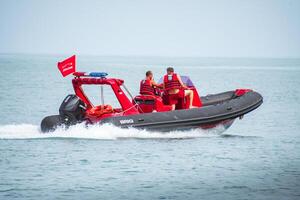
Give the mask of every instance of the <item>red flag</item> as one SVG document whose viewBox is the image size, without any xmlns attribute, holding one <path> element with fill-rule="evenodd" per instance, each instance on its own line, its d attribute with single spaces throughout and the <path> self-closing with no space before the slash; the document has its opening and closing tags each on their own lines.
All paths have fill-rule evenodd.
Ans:
<svg viewBox="0 0 300 200">
<path fill-rule="evenodd" d="M 76 70 L 76 56 L 74 55 L 70 57 L 64 60 L 65 61 L 58 62 L 57 66 L 61 73 L 63 77 L 64 77 L 75 72 Z"/>
</svg>

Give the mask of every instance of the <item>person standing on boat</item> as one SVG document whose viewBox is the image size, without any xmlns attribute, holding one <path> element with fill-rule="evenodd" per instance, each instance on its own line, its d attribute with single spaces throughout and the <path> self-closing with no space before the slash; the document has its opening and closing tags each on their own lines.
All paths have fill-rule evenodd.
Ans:
<svg viewBox="0 0 300 200">
<path fill-rule="evenodd" d="M 161 88 L 162 86 L 158 84 L 154 81 L 153 74 L 151 71 L 147 71 L 146 74 L 146 75 L 145 79 L 141 80 L 140 85 L 140 94 L 143 95 L 158 95 L 158 93 L 156 89 L 157 88 Z"/>
<path fill-rule="evenodd" d="M 175 110 L 176 104 L 178 103 L 178 99 L 181 98 L 188 97 L 189 99 L 189 108 L 193 108 L 193 106 L 192 106 L 194 94 L 192 90 L 188 89 L 188 88 L 182 81 L 180 76 L 175 73 L 174 72 L 174 68 L 170 67 L 167 68 L 167 73 L 164 77 L 163 82 L 163 88 L 164 88 L 166 93 L 167 93 L 169 103 L 172 107 L 172 110 Z"/>
</svg>

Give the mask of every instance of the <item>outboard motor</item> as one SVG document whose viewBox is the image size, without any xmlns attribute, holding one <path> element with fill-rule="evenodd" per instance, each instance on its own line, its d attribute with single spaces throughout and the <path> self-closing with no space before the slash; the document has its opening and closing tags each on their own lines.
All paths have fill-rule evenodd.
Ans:
<svg viewBox="0 0 300 200">
<path fill-rule="evenodd" d="M 64 124 L 69 125 L 75 124 L 82 121 L 83 120 L 86 109 L 86 104 L 75 95 L 74 94 L 70 94 L 64 99 L 59 109 L 59 113 L 61 118 L 64 122 Z"/>
<path fill-rule="evenodd" d="M 84 102 L 77 97 L 77 96 L 72 94 L 67 96 L 62 103 L 59 110 L 59 115 L 54 115 L 48 116 L 43 119 L 41 123 L 41 128 L 42 132 L 47 132 L 54 131 L 57 127 L 61 126 L 65 126 L 67 127 L 75 124 L 82 121 L 86 110 L 86 106 Z"/>
</svg>

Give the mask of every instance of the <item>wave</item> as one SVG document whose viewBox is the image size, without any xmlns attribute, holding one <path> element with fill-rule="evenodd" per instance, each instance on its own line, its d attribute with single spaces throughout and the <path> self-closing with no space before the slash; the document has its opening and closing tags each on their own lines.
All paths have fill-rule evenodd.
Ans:
<svg viewBox="0 0 300 200">
<path fill-rule="evenodd" d="M 0 126 L 0 139 L 36 139 L 59 138 L 69 138 L 88 139 L 111 140 L 131 138 L 142 139 L 179 139 L 205 137 L 209 137 L 219 135 L 225 130 L 222 126 L 207 130 L 196 129 L 187 131 L 176 131 L 165 133 L 134 129 L 135 128 L 122 129 L 118 127 L 108 124 L 100 125 L 95 125 L 87 126 L 83 124 L 79 124 L 72 126 L 68 129 L 61 127 L 50 133 L 45 133 L 47 134 L 41 132 L 39 126 L 31 124 L 10 124 Z"/>
</svg>

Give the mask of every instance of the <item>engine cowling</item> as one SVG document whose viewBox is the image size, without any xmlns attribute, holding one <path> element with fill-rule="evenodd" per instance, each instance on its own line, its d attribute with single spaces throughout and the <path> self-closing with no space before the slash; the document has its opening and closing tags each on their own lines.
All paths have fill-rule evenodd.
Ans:
<svg viewBox="0 0 300 200">
<path fill-rule="evenodd" d="M 59 114 L 63 120 L 66 125 L 71 125 L 80 122 L 84 119 L 86 108 L 86 104 L 75 95 L 74 94 L 70 94 L 64 99 L 59 109 Z"/>
</svg>

